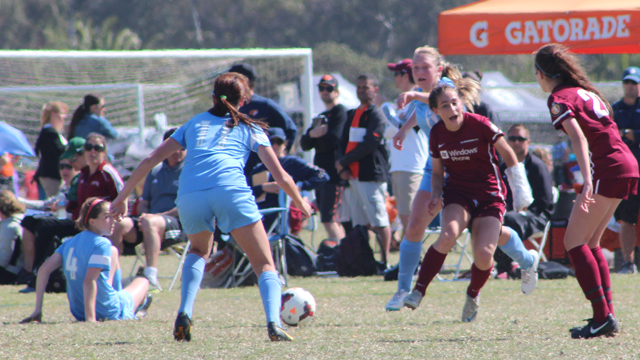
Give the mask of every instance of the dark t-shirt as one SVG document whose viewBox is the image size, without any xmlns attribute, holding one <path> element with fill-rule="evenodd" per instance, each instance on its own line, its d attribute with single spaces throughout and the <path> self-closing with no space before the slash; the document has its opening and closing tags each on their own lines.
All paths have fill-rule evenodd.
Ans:
<svg viewBox="0 0 640 360">
<path fill-rule="evenodd" d="M 618 127 L 612 119 L 603 101 L 596 95 L 582 88 L 565 85 L 560 85 L 554 89 L 548 100 L 548 104 L 553 124 L 556 129 L 564 131 L 563 122 L 572 118 L 576 119 L 585 136 L 589 146 L 591 169 L 593 180 L 638 177 L 638 164 L 628 147 L 623 142 L 620 137 Z"/>
<path fill-rule="evenodd" d="M 302 136 L 300 142 L 301 148 L 305 151 L 315 149 L 316 153 L 314 159 L 314 165 L 318 166 L 326 171 L 330 178 L 330 183 L 338 184 L 342 182 L 335 167 L 335 162 L 340 150 L 340 140 L 343 133 L 344 125 L 347 120 L 347 110 L 344 105 L 338 104 L 331 109 L 319 114 L 327 117 L 328 127 L 327 133 L 323 137 L 313 138 L 308 135 L 311 128 Z"/>
<path fill-rule="evenodd" d="M 443 193 L 454 192 L 479 201 L 492 201 L 498 198 L 504 200 L 506 196 L 506 189 L 500 175 L 498 159 L 493 144 L 504 134 L 496 125 L 491 123 L 489 119 L 475 114 L 465 113 L 462 127 L 453 133 L 447 129 L 443 121 L 438 122 L 431 130 L 429 138 L 429 145 L 432 158 L 441 159 L 447 176 L 444 184 Z"/>
<path fill-rule="evenodd" d="M 634 105 L 626 105 L 622 99 L 612 104 L 613 118 L 619 129 L 628 129 L 633 131 L 635 142 L 626 137 L 622 137 L 623 142 L 628 146 L 635 157 L 640 163 L 640 98 L 638 98 Z"/>
<path fill-rule="evenodd" d="M 59 169 L 60 157 L 65 150 L 65 146 L 62 142 L 60 135 L 51 125 L 45 125 L 41 131 L 36 142 L 35 153 L 41 157 L 39 163 L 38 168 L 35 174 L 35 178 L 46 177 L 56 179 L 61 179 L 61 175 Z"/>
</svg>

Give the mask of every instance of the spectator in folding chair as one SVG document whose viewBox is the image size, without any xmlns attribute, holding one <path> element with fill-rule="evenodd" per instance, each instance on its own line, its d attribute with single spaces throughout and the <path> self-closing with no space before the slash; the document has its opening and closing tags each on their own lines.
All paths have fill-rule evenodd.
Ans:
<svg viewBox="0 0 640 360">
<path fill-rule="evenodd" d="M 161 249 L 177 243 L 187 241 L 186 236 L 183 232 L 175 202 L 178 191 L 179 178 L 183 168 L 187 150 L 181 149 L 171 155 L 152 170 L 146 178 L 143 189 L 142 195 L 137 207 L 139 216 L 129 216 L 116 223 L 113 234 L 110 238 L 113 244 L 121 254 L 124 246 L 123 241 L 136 245 L 142 243 L 144 244 L 146 263 L 144 274 L 149 280 L 151 287 L 156 289 L 161 290 L 157 277 L 158 256 Z M 164 133 L 164 140 L 168 139 L 178 128 L 171 128 Z"/>
<path fill-rule="evenodd" d="M 507 211 L 504 216 L 503 224 L 508 227 L 507 231 L 503 231 L 499 240 L 499 247 L 494 255 L 497 273 L 511 272 L 512 259 L 503 252 L 503 247 L 515 246 L 516 237 L 510 232 L 515 231 L 520 239 L 526 239 L 533 234 L 543 230 L 550 218 L 554 208 L 552 185 L 552 177 L 546 164 L 539 158 L 531 153 L 528 148 L 530 144 L 529 131 L 523 124 L 514 124 L 508 131 L 507 142 L 516 155 L 519 163 L 523 163 L 527 174 L 527 179 L 532 189 L 533 201 L 524 211 L 515 211 L 513 204 L 513 194 L 510 190 L 507 176 L 505 171 L 507 167 L 504 161 L 500 166 L 503 180 L 507 186 Z M 522 290 L 526 295 L 534 290 L 525 286 Z M 537 273 L 532 275 L 537 277 Z"/>
<path fill-rule="evenodd" d="M 293 179 L 297 186 L 299 191 L 303 190 L 308 191 L 315 189 L 320 186 L 329 181 L 329 175 L 322 169 L 314 165 L 309 164 L 300 158 L 293 156 L 284 156 L 285 152 L 285 144 L 286 140 L 284 131 L 279 128 L 269 128 L 267 132 L 272 148 L 279 160 L 282 167 Z M 254 168 L 250 181 L 250 184 L 259 209 L 264 209 L 278 207 L 278 196 L 280 188 L 264 164 L 260 164 Z M 277 214 L 266 214 L 262 220 L 266 230 L 270 229 L 273 223 L 277 218 Z M 300 218 L 300 210 L 292 205 L 290 213 L 296 213 L 290 216 L 289 221 L 290 227 L 294 227 L 291 223 L 291 217 L 294 216 L 294 222 L 299 223 L 305 219 Z M 293 235 L 297 235 L 297 231 L 292 231 Z"/>
<path fill-rule="evenodd" d="M 176 202 L 183 228 L 190 240 L 191 249 L 185 260 L 182 273 L 181 301 L 174 327 L 173 336 L 178 341 L 190 341 L 193 305 L 202 280 L 205 264 L 213 245 L 214 218 L 221 231 L 231 234 L 245 252 L 258 279 L 258 284 L 266 315 L 268 335 L 271 341 L 289 341 L 293 339 L 280 327 L 280 310 L 282 286 L 273 261 L 270 244 L 251 190 L 247 184 L 243 169 L 250 152 L 256 152 L 278 184 L 305 216 L 310 216 L 310 206 L 302 199 L 293 180 L 282 168 L 263 129 L 267 127 L 265 123 L 241 114 L 238 110 L 251 96 L 247 78 L 239 73 L 226 73 L 215 79 L 213 97 L 213 108 L 190 119 L 136 168 L 122 191 L 112 205 L 112 211 L 117 215 L 127 214 L 127 197 L 152 168 L 180 149 L 187 148 L 187 155 L 182 173 Z"/>
<path fill-rule="evenodd" d="M 146 278 L 140 277 L 133 280 L 126 288 L 122 289 L 121 282 L 121 271 L 118 259 L 118 252 L 104 236 L 112 234 L 114 221 L 109 211 L 110 202 L 94 197 L 89 199 L 82 205 L 76 225 L 81 232 L 61 245 L 51 257 L 43 264 L 38 273 L 36 288 L 36 303 L 34 312 L 19 323 L 41 322 L 43 315 L 42 311 L 45 290 L 51 273 L 62 266 L 67 283 L 67 295 L 72 315 L 79 321 L 93 322 L 104 320 L 131 320 L 136 318 L 136 314 L 144 317 L 152 301 L 151 294 L 147 295 L 149 282 Z"/>
<path fill-rule="evenodd" d="M 22 235 L 22 228 L 20 224 L 25 212 L 25 205 L 16 198 L 12 191 L 3 188 L 0 192 L 0 285 L 15 284 L 19 273 L 22 267 L 23 257 L 20 250 L 20 239 Z"/>
<path fill-rule="evenodd" d="M 516 156 L 504 139 L 502 131 L 486 117 L 465 113 L 459 90 L 447 83 L 436 86 L 429 95 L 429 106 L 442 120 L 431 129 L 429 142 L 433 171 L 431 182 L 432 194 L 427 206 L 431 216 L 442 202 L 442 230 L 437 240 L 425 254 L 414 290 L 404 298 L 404 305 L 416 310 L 425 294 L 427 287 L 440 270 L 447 255 L 464 229 L 470 227 L 472 235 L 474 259 L 471 270 L 471 280 L 466 292 L 466 300 L 462 313 L 462 322 L 471 322 L 477 318 L 479 307 L 479 292 L 490 276 L 495 248 L 501 231 L 505 205 L 506 190 L 499 173 L 496 151 L 504 158 L 508 167 L 506 171 L 515 195 L 516 209 L 520 210 L 530 204 L 532 198 L 523 163 L 518 163 Z M 445 183 L 445 171 L 448 176 Z"/>
</svg>

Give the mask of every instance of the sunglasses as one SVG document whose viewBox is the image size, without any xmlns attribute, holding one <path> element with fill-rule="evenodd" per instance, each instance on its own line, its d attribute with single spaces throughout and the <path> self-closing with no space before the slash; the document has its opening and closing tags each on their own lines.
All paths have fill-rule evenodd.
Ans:
<svg viewBox="0 0 640 360">
<path fill-rule="evenodd" d="M 520 136 L 508 136 L 508 138 L 507 139 L 512 142 L 524 142 L 530 139 Z"/>
<path fill-rule="evenodd" d="M 87 151 L 96 150 L 94 151 L 101 152 L 105 150 L 105 146 L 101 144 L 93 144 L 85 143 L 84 145 L 84 149 Z"/>
<path fill-rule="evenodd" d="M 624 79 L 623 84 L 626 84 L 637 85 L 638 83 L 632 80 L 625 80 Z"/>
<path fill-rule="evenodd" d="M 319 86 L 318 88 L 320 92 L 326 91 L 328 92 L 332 92 L 334 91 L 334 87 L 332 86 Z"/>
<path fill-rule="evenodd" d="M 72 166 L 70 164 L 62 163 L 60 164 L 59 165 L 59 169 L 62 170 L 66 169 L 68 170 L 72 169 Z"/>
</svg>

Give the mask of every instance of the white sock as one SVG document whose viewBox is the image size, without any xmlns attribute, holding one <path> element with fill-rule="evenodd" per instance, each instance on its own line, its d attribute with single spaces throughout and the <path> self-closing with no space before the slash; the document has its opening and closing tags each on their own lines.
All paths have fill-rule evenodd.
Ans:
<svg viewBox="0 0 640 360">
<path fill-rule="evenodd" d="M 154 280 L 157 282 L 157 277 L 158 269 L 154 267 L 146 266 L 148 267 L 145 267 L 144 273 L 147 278 Z"/>
</svg>

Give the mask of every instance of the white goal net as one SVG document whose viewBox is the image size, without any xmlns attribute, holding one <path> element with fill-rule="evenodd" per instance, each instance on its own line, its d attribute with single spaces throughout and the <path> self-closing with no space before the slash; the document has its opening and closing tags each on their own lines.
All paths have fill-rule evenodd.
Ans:
<svg viewBox="0 0 640 360">
<path fill-rule="evenodd" d="M 69 105 L 69 121 L 74 110 L 82 103 L 84 95 L 91 93 L 104 98 L 106 106 L 105 117 L 117 128 L 133 129 L 144 140 L 144 129 L 154 125 L 154 117 L 164 113 L 169 125 L 179 126 L 196 114 L 210 108 L 213 80 L 235 63 L 244 62 L 253 65 L 257 72 L 256 93 L 275 100 L 281 104 L 304 129 L 311 119 L 311 86 L 312 66 L 310 49 L 284 49 L 278 50 L 257 49 L 253 50 L 185 50 L 127 51 L 0 51 L 0 119 L 24 132 L 33 145 L 40 130 L 40 115 L 43 104 L 56 99 Z"/>
</svg>

